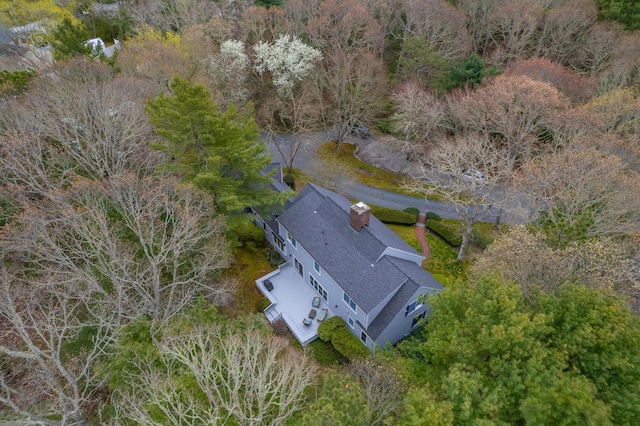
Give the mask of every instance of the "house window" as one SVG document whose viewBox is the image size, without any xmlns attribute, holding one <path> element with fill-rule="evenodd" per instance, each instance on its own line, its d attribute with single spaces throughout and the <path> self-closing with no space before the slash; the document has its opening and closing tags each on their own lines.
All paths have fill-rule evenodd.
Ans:
<svg viewBox="0 0 640 426">
<path fill-rule="evenodd" d="M 313 276 L 309 275 L 309 281 L 312 286 L 322 297 L 325 301 L 328 301 L 327 291 L 323 288 Z"/>
<path fill-rule="evenodd" d="M 351 328 L 354 328 L 354 320 L 350 317 L 348 317 L 348 323 Z"/>
<path fill-rule="evenodd" d="M 412 324 L 412 328 L 416 327 L 418 325 L 422 322 L 421 320 L 425 318 L 426 312 L 422 312 L 422 313 L 418 315 L 413 319 Z"/>
<path fill-rule="evenodd" d="M 267 226 L 266 222 L 263 221 L 262 224 L 264 232 L 265 231 L 267 230 Z"/>
<path fill-rule="evenodd" d="M 405 312 L 405 316 L 406 316 L 413 312 L 417 309 L 418 309 L 423 305 L 417 300 L 407 306 Z"/>
<path fill-rule="evenodd" d="M 303 265 L 299 262 L 297 258 L 294 257 L 294 264 L 296 269 L 300 275 L 304 277 L 304 270 Z"/>
<path fill-rule="evenodd" d="M 285 248 L 284 241 L 274 232 L 272 232 L 272 234 L 273 240 L 282 253 L 285 253 Z"/>
<path fill-rule="evenodd" d="M 321 273 L 321 269 L 319 264 L 317 263 L 319 262 L 314 261 L 314 270 L 319 274 Z"/>
<path fill-rule="evenodd" d="M 347 292 L 343 292 L 343 301 L 352 309 L 354 313 L 357 313 L 357 308 L 356 303 L 345 293 Z"/>
<path fill-rule="evenodd" d="M 367 336 L 365 332 L 363 332 L 365 331 L 361 332 L 361 340 L 365 345 L 367 341 Z"/>
<path fill-rule="evenodd" d="M 287 232 L 287 237 L 293 247 L 297 249 L 297 241 L 293 238 L 289 232 Z"/>
</svg>

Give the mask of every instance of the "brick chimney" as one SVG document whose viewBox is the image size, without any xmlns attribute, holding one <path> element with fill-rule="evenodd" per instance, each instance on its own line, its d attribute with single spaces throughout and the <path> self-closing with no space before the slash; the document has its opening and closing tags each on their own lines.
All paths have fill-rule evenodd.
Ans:
<svg viewBox="0 0 640 426">
<path fill-rule="evenodd" d="M 350 225 L 359 232 L 363 226 L 368 226 L 370 219 L 370 208 L 366 205 L 362 201 L 351 206 L 350 211 Z"/>
</svg>

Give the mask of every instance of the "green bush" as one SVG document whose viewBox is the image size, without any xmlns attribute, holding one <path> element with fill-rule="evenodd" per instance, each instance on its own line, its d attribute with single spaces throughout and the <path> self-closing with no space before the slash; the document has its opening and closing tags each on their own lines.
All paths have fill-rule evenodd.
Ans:
<svg viewBox="0 0 640 426">
<path fill-rule="evenodd" d="M 245 215 L 239 215 L 227 218 L 227 223 L 229 230 L 229 237 L 233 240 L 239 242 L 241 246 L 248 242 L 256 243 L 264 240 L 264 233 L 262 229 L 256 226 L 252 221 L 252 216 L 247 214 Z"/>
<path fill-rule="evenodd" d="M 420 211 L 418 208 L 414 207 L 407 207 L 402 211 L 411 214 L 413 214 L 417 216 L 419 215 Z"/>
<path fill-rule="evenodd" d="M 432 212 L 426 212 L 425 214 L 425 218 L 427 222 L 434 221 L 441 221 L 441 217 L 436 213 Z"/>
<path fill-rule="evenodd" d="M 270 266 L 274 268 L 280 265 L 281 264 L 283 260 L 279 253 L 276 250 L 269 246 L 265 249 L 265 253 L 267 261 L 268 261 Z"/>
<path fill-rule="evenodd" d="M 318 328 L 318 335 L 320 339 L 326 342 L 330 341 L 336 329 L 341 327 L 345 327 L 345 322 L 338 316 L 334 316 L 327 319 L 320 324 Z"/>
<path fill-rule="evenodd" d="M 318 329 L 318 335 L 320 339 L 326 342 L 330 342 L 337 351 L 346 358 L 351 360 L 366 357 L 370 354 L 368 348 L 362 344 L 362 342 L 346 328 L 346 323 L 338 316 L 334 316 L 321 323 Z"/>
<path fill-rule="evenodd" d="M 271 305 L 271 301 L 268 298 L 264 297 L 263 298 L 259 300 L 257 306 L 257 310 L 258 312 L 262 312 Z"/>
<path fill-rule="evenodd" d="M 414 214 L 392 209 L 376 206 L 370 206 L 372 214 L 377 218 L 384 223 L 390 224 L 407 225 L 414 225 L 416 222 L 416 217 Z"/>
<path fill-rule="evenodd" d="M 331 342 L 335 349 L 345 357 L 351 360 L 359 359 L 368 357 L 370 353 L 367 347 L 354 335 L 345 327 L 342 327 L 335 330 Z"/>
<path fill-rule="evenodd" d="M 295 189 L 295 178 L 293 174 L 285 174 L 283 177 L 283 182 L 288 185 L 291 189 Z"/>
<path fill-rule="evenodd" d="M 462 237 L 459 231 L 458 226 L 453 226 L 441 221 L 429 221 L 428 227 L 431 231 L 446 242 L 452 246 L 457 247 L 461 245 L 462 241 Z"/>
</svg>

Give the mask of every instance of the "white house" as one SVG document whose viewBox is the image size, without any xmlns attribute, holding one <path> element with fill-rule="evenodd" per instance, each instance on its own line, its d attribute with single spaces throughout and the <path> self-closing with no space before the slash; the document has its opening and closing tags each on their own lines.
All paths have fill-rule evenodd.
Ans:
<svg viewBox="0 0 640 426">
<path fill-rule="evenodd" d="M 345 321 L 352 332 L 371 350 L 389 343 L 394 344 L 418 325 L 429 309 L 422 296 L 441 291 L 443 286 L 421 267 L 423 257 L 392 231 L 372 215 L 369 207 L 362 203 L 353 204 L 340 195 L 312 184 L 308 184 L 297 196 L 286 203 L 283 211 L 264 217 L 254 211 L 256 223 L 265 230 L 267 238 L 287 262 L 277 270 L 257 280 L 258 289 L 273 303 L 264 311 L 271 322 L 283 318 L 300 343 L 304 344 L 316 339 L 319 322 L 315 313 L 326 309 L 327 317 L 338 315 Z M 313 297 L 320 297 L 320 306 L 312 308 Z"/>
</svg>

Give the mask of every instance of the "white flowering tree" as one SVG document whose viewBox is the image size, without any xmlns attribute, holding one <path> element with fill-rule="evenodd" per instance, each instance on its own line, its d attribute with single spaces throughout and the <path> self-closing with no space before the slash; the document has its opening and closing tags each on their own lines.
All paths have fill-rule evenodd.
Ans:
<svg viewBox="0 0 640 426">
<path fill-rule="evenodd" d="M 273 111 L 269 114 L 272 118 L 271 123 L 281 128 L 287 128 L 291 133 L 290 137 L 282 138 L 274 137 L 270 138 L 278 150 L 289 172 L 293 171 L 293 160 L 306 140 L 300 136 L 306 131 L 312 128 L 318 121 L 320 114 L 313 99 L 314 94 L 304 85 L 299 84 L 309 76 L 317 63 L 323 57 L 320 51 L 289 35 L 282 35 L 271 43 L 259 42 L 254 46 L 255 56 L 254 69 L 262 78 L 268 73 L 277 92 L 277 101 L 273 106 Z M 273 136 L 272 130 L 269 135 Z"/>
<path fill-rule="evenodd" d="M 258 42 L 254 47 L 256 58 L 255 70 L 262 76 L 267 72 L 271 73 L 272 81 L 280 96 L 289 97 L 296 83 L 303 80 L 311 71 L 314 67 L 316 62 L 323 58 L 320 51 L 306 44 L 297 38 L 289 35 L 282 35 L 272 43 Z"/>
<path fill-rule="evenodd" d="M 249 57 L 245 52 L 245 46 L 242 41 L 234 40 L 227 40 L 222 43 L 219 53 L 215 55 L 211 62 L 210 71 L 215 90 L 222 94 L 225 100 L 232 102 L 237 105 L 241 105 L 245 103 L 249 94 L 246 83 L 247 78 L 250 67 Z"/>
</svg>

